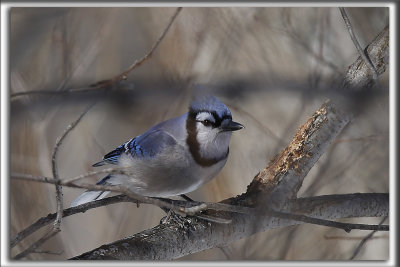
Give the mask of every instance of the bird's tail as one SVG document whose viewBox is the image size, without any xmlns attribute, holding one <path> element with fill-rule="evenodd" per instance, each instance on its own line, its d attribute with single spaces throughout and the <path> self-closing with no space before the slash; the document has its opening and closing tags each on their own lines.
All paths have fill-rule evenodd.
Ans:
<svg viewBox="0 0 400 267">
<path fill-rule="evenodd" d="M 70 207 L 74 207 L 82 204 L 101 199 L 103 198 L 111 192 L 109 191 L 94 191 L 86 190 L 86 191 L 75 199 L 70 205 Z M 111 178 L 110 174 L 98 182 L 97 185 L 111 185 L 106 181 Z"/>
</svg>

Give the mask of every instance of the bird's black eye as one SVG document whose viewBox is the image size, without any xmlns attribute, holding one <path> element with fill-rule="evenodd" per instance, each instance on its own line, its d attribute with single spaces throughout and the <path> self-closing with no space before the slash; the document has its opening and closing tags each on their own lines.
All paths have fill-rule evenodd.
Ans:
<svg viewBox="0 0 400 267">
<path fill-rule="evenodd" d="M 212 122 L 208 120 L 204 120 L 200 122 L 202 123 L 202 124 L 207 127 L 212 125 Z"/>
</svg>

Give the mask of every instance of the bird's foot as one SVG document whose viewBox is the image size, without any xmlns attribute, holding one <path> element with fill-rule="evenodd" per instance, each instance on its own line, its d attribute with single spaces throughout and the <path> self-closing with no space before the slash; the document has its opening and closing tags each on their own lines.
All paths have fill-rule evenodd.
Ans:
<svg viewBox="0 0 400 267">
<path fill-rule="evenodd" d="M 179 226 L 180 228 L 185 229 L 187 230 L 191 228 L 191 223 L 193 218 L 184 217 L 178 214 L 171 210 L 169 210 L 167 214 L 168 215 L 164 217 L 160 220 L 160 224 L 175 224 Z"/>
</svg>

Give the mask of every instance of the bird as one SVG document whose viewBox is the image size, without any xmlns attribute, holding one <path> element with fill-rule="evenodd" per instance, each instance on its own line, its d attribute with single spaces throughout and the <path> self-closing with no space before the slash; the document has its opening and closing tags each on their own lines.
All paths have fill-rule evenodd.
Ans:
<svg viewBox="0 0 400 267">
<path fill-rule="evenodd" d="M 137 194 L 150 197 L 169 197 L 183 195 L 197 189 L 214 178 L 222 169 L 226 163 L 229 153 L 229 146 L 232 132 L 243 129 L 243 125 L 232 120 L 232 115 L 228 107 L 216 97 L 212 95 L 196 96 L 190 103 L 188 112 L 178 117 L 166 120 L 154 126 L 142 134 L 129 140 L 105 155 L 102 160 L 92 165 L 94 167 L 110 164 L 124 167 L 124 173 L 110 174 L 98 181 L 96 185 L 118 185 L 128 189 Z M 73 201 L 69 207 L 73 207 L 96 200 L 104 198 L 110 191 L 93 191 L 87 190 Z"/>
</svg>

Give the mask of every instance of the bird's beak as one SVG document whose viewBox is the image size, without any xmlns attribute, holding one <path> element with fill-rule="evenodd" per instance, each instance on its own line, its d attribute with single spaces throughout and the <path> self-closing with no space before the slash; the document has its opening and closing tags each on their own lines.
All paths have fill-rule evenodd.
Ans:
<svg viewBox="0 0 400 267">
<path fill-rule="evenodd" d="M 241 124 L 233 121 L 230 121 L 229 124 L 221 126 L 222 130 L 223 131 L 234 131 L 239 130 L 244 128 L 245 127 Z"/>
</svg>

